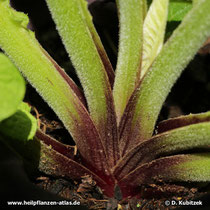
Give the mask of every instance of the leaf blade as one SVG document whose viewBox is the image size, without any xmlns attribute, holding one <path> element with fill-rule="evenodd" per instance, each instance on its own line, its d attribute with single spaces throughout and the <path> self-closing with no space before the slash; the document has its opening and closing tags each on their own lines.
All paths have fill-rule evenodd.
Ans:
<svg viewBox="0 0 210 210">
<path fill-rule="evenodd" d="M 210 112 L 204 112 L 206 113 L 193 114 L 185 115 L 174 118 L 173 118 L 166 120 L 160 122 L 157 127 L 157 133 L 159 134 L 164 132 L 167 131 L 181 127 L 186 126 L 193 124 L 204 122 L 209 122 L 210 120 Z"/>
<path fill-rule="evenodd" d="M 80 0 L 81 4 L 82 11 L 88 28 L 92 36 L 92 38 L 95 44 L 101 59 L 103 63 L 107 73 L 111 87 L 112 87 L 114 83 L 114 79 L 115 75 L 114 71 L 105 50 L 98 34 L 96 30 L 92 21 L 92 17 L 87 8 L 87 2 Z"/>
<path fill-rule="evenodd" d="M 129 1 L 118 0 L 117 2 L 119 13 L 120 29 L 119 46 L 119 50 L 117 64 L 115 80 L 113 92 L 118 124 L 123 113 L 127 103 L 138 81 L 137 82 L 140 72 L 140 65 L 141 65 L 140 61 L 142 49 L 142 42 L 143 14 L 144 16 L 143 8 L 143 4 L 146 1 L 138 0 L 127 0 Z"/>
<path fill-rule="evenodd" d="M 55 68 L 67 83 L 77 96 L 86 108 L 87 104 L 86 106 L 86 100 L 85 100 L 83 92 L 78 87 L 74 82 L 66 73 L 56 62 L 42 47 L 40 44 L 40 47 L 42 51 L 51 62 Z"/>
<path fill-rule="evenodd" d="M 183 0 L 185 1 L 181 0 L 182 1 L 171 0 L 169 6 L 168 21 L 181 21 L 184 17 L 190 10 L 191 8 L 192 10 L 192 2 L 191 0 L 187 1 Z"/>
<path fill-rule="evenodd" d="M 154 0 L 150 6 L 149 10 L 144 21 L 143 28 L 143 45 L 142 62 L 142 66 L 140 78 L 144 78 L 143 77 L 146 73 L 148 69 L 152 64 L 154 60 L 159 53 L 162 47 L 164 39 L 165 29 L 167 20 L 169 0 Z"/>
</svg>

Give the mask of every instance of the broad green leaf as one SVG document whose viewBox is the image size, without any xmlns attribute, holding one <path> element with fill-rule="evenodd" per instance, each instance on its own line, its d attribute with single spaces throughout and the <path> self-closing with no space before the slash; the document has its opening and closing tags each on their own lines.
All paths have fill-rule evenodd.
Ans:
<svg viewBox="0 0 210 210">
<path fill-rule="evenodd" d="M 126 176 L 119 182 L 119 186 L 120 186 L 124 196 L 125 197 L 136 192 L 138 186 L 144 184 L 150 184 L 154 183 L 159 180 L 167 181 L 172 182 L 203 182 L 210 181 L 210 153 L 205 153 L 201 154 L 178 155 L 162 158 L 155 160 L 149 163 L 147 163 L 137 168 Z"/>
<path fill-rule="evenodd" d="M 27 29 L 28 17 L 23 13 L 17 12 L 10 7 L 8 0 L 0 0 L 0 47 L 8 54 L 11 59 L 27 79 L 36 89 L 42 97 L 46 100 L 49 105 L 55 112 L 62 121 L 67 129 L 73 137 L 82 156 L 86 158 L 88 162 L 95 166 L 99 170 L 107 169 L 108 172 L 106 161 L 106 157 L 100 137 L 89 115 L 82 102 L 81 102 L 72 86 L 70 78 L 60 68 L 56 68 L 55 63 L 45 54 L 31 31 Z M 96 149 L 92 150 L 93 145 Z M 88 130 L 92 132 L 87 132 Z"/>
<path fill-rule="evenodd" d="M 166 120 L 160 122 L 157 127 L 157 132 L 158 134 L 163 132 L 171 130 L 177 128 L 190 125 L 193 124 L 195 124 L 203 122 L 209 122 L 210 120 L 210 111 L 208 112 L 196 114 L 193 114 L 185 115 L 174 118 L 173 118 Z"/>
<path fill-rule="evenodd" d="M 4 120 L 5 119 L 15 113 L 18 108 L 18 107 L 23 99 L 25 92 L 25 82 L 21 75 L 18 71 L 14 64 L 2 53 L 0 53 L 0 121 Z"/>
<path fill-rule="evenodd" d="M 63 42 L 75 68 L 82 84 L 87 101 L 90 114 L 99 133 L 102 138 L 102 142 L 106 152 L 106 154 L 110 156 L 109 160 L 109 164 L 113 166 L 119 158 L 118 147 L 117 127 L 114 108 L 114 104 L 110 85 L 106 71 L 96 46 L 95 45 L 93 38 L 94 33 L 91 34 L 90 29 L 90 21 L 86 20 L 87 13 L 84 14 L 84 4 L 81 8 L 81 1 L 75 0 L 68 1 L 66 0 L 46 0 L 60 35 L 61 35 Z"/>
<path fill-rule="evenodd" d="M 168 41 L 163 47 L 160 53 L 155 60 L 152 66 L 147 73 L 141 83 L 132 96 L 127 107 L 120 127 L 121 131 L 121 149 L 125 152 L 132 148 L 139 142 L 151 137 L 154 129 L 155 124 L 162 106 L 171 88 L 184 69 L 210 34 L 210 5 L 208 0 L 201 0 L 187 15 Z"/>
<path fill-rule="evenodd" d="M 184 17 L 192 8 L 192 1 L 190 0 L 170 0 L 168 16 L 168 21 L 181 21 Z"/>
<path fill-rule="evenodd" d="M 160 51 L 162 47 L 164 39 L 166 23 L 167 21 L 168 10 L 168 6 L 169 0 L 153 0 L 152 4 L 151 4 L 143 25 L 143 43 L 142 62 L 142 66 L 141 73 L 140 77 L 142 78 L 145 74 L 148 69 L 152 64 L 154 60 Z"/>
<path fill-rule="evenodd" d="M 22 102 L 18 108 L 19 110 L 30 113 L 31 112 L 31 108 L 30 105 L 29 106 L 26 102 Z"/>
<path fill-rule="evenodd" d="M 119 39 L 119 48 L 117 64 L 115 80 L 113 92 L 117 118 L 118 124 L 123 113 L 129 99 L 139 79 L 141 62 L 142 46 L 143 15 L 144 16 L 143 8 L 145 1 L 139 0 L 117 0 L 118 11 L 119 15 L 120 28 Z"/>
<path fill-rule="evenodd" d="M 37 128 L 37 121 L 30 113 L 30 108 L 27 104 L 23 103 L 22 103 L 18 109 L 15 114 L 14 114 L 10 117 L 0 122 L 0 133 L 7 137 L 22 141 L 32 140 L 36 132 Z"/>
<path fill-rule="evenodd" d="M 210 120 L 207 122 L 203 122 L 182 127 L 165 132 L 154 136 L 150 139 L 136 145 L 132 150 L 125 155 L 115 168 L 115 173 L 114 171 L 115 176 L 121 178 L 131 171 L 135 169 L 136 167 L 153 160 L 161 156 L 165 156 L 169 154 L 173 154 L 179 152 L 186 151 L 191 149 L 207 147 L 210 145 Z"/>
</svg>

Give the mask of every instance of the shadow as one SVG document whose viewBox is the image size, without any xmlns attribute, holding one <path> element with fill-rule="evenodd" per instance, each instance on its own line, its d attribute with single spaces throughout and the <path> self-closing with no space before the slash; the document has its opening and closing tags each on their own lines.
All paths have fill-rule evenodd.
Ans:
<svg viewBox="0 0 210 210">
<path fill-rule="evenodd" d="M 28 137 L 29 137 L 33 126 L 31 120 L 27 114 L 21 110 L 17 110 L 16 113 L 1 122 L 0 123 L 0 133 L 10 138 L 14 138 L 19 140 L 22 141 L 27 141 Z"/>
<path fill-rule="evenodd" d="M 39 155 L 40 145 L 37 140 L 30 141 L 24 144 L 20 144 L 20 141 L 10 139 L 6 139 L 0 136 L 1 141 L 0 142 L 0 209 L 10 209 L 14 208 L 29 209 L 36 206 L 36 209 L 88 209 L 82 206 L 74 206 L 44 205 L 35 206 L 31 205 L 22 206 L 12 205 L 8 205 L 8 201 L 32 202 L 35 201 L 50 201 L 57 202 L 62 201 L 67 199 L 62 198 L 44 190 L 31 183 L 29 176 L 36 172 L 39 160 Z M 20 159 L 20 154 L 22 154 Z M 25 169 L 27 169 L 27 174 Z"/>
</svg>

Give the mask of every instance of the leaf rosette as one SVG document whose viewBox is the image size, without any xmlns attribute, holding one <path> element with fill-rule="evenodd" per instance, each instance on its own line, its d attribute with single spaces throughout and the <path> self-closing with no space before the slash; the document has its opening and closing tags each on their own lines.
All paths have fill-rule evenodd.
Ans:
<svg viewBox="0 0 210 210">
<path fill-rule="evenodd" d="M 196 53 L 210 34 L 210 5 L 208 0 L 195 1 L 187 6 L 180 14 L 176 14 L 178 5 L 177 1 L 161 0 L 153 0 L 149 6 L 145 0 L 116 0 L 119 18 L 119 47 L 116 71 L 114 71 L 97 32 L 93 25 L 92 18 L 88 10 L 86 1 L 82 0 L 46 0 L 48 6 L 64 45 L 82 85 L 82 91 L 40 45 L 31 31 L 26 27 L 28 19 L 26 15 L 10 8 L 8 0 L 0 0 L 0 46 L 20 71 L 55 112 L 73 138 L 79 152 L 76 156 L 74 148 L 60 142 L 38 130 L 34 141 L 40 145 L 40 153 L 39 170 L 49 175 L 65 177 L 67 179 L 79 179 L 86 174 L 91 175 L 107 196 L 113 197 L 116 187 L 119 187 L 124 198 L 138 194 L 139 186 L 152 183 L 159 179 L 171 182 L 189 182 L 210 181 L 210 154 L 201 149 L 209 149 L 210 141 L 210 117 L 209 112 L 189 115 L 167 120 L 160 123 L 157 128 L 157 134 L 153 135 L 159 113 L 164 102 L 172 87 L 188 63 L 192 60 Z M 180 21 L 183 17 L 182 21 L 165 43 L 164 39 L 167 21 L 176 20 Z M 199 149 L 199 153 L 191 154 L 191 149 Z M 179 1 L 182 6 L 186 6 L 183 1 Z"/>
</svg>

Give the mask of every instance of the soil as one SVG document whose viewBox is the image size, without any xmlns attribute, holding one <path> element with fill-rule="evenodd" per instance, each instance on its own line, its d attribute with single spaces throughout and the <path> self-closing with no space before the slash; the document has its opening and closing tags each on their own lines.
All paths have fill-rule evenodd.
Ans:
<svg viewBox="0 0 210 210">
<path fill-rule="evenodd" d="M 155 184 L 141 187 L 141 198 L 136 197 L 131 199 L 121 200 L 107 198 L 102 194 L 100 189 L 90 177 L 81 177 L 80 182 L 76 182 L 72 180 L 65 180 L 61 178 L 48 177 L 41 173 L 32 178 L 32 182 L 44 189 L 57 195 L 61 196 L 66 199 L 79 201 L 90 209 L 152 209 L 174 209 L 178 206 L 172 206 L 168 207 L 164 204 L 166 200 L 172 201 L 187 200 L 197 200 L 202 199 L 205 194 L 210 191 L 210 185 L 199 183 L 200 184 L 172 183 L 174 184 L 165 183 L 161 181 Z M 159 121 L 168 118 L 190 113 L 197 113 L 210 110 L 210 102 L 209 98 L 210 92 L 210 56 L 208 50 L 205 45 L 205 52 L 199 53 L 189 65 L 172 90 L 168 97 L 160 114 Z M 78 79 L 70 62 L 59 37 L 55 29 L 46 6 L 43 0 L 29 1 L 23 0 L 12 1 L 14 6 L 22 11 L 28 13 L 31 20 L 31 26 L 36 32 L 36 37 L 42 45 L 49 53 L 67 72 L 74 80 L 80 86 Z M 58 118 L 31 86 L 27 83 L 27 92 L 24 100 L 33 107 L 32 112 L 39 120 L 41 129 L 61 142 L 74 145 L 74 142 Z M 91 11 L 94 16 L 94 20 L 97 28 L 106 48 L 112 63 L 114 67 L 116 64 L 115 48 L 118 42 L 117 37 L 118 32 L 115 6 L 112 0 L 107 1 L 99 1 L 102 3 L 91 7 Z M 112 45 L 107 41 L 106 37 L 111 35 L 110 33 L 114 31 L 114 36 Z M 103 15 L 107 15 L 109 11 L 109 17 L 116 21 L 112 21 L 112 26 Z M 40 16 L 42 19 L 40 22 Z M 200 209 L 198 206 L 196 209 Z"/>
</svg>

